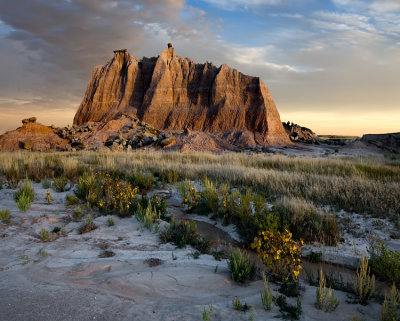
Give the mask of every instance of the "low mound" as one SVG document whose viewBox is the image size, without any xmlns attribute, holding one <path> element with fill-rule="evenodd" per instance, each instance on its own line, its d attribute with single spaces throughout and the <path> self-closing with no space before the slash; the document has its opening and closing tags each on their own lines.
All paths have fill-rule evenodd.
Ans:
<svg viewBox="0 0 400 321">
<path fill-rule="evenodd" d="M 61 150 L 65 148 L 66 144 L 68 144 L 68 140 L 63 139 L 56 134 L 56 129 L 36 122 L 36 118 L 33 117 L 22 121 L 23 125 L 15 130 L 9 131 L 0 136 L 0 151 L 14 151 L 22 149 L 33 151 L 50 151 Z"/>
</svg>

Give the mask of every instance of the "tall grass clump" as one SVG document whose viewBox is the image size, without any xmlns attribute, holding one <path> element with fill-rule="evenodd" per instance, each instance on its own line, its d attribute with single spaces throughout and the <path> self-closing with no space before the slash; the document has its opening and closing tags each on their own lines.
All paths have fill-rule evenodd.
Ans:
<svg viewBox="0 0 400 321">
<path fill-rule="evenodd" d="M 43 188 L 45 189 L 49 189 L 51 186 L 51 181 L 46 177 L 43 179 L 42 179 L 41 183 Z"/>
<path fill-rule="evenodd" d="M 10 215 L 10 210 L 8 209 L 3 209 L 1 210 L 0 211 L 0 218 L 3 222 L 3 223 L 7 224 L 9 221 L 11 214 Z"/>
<path fill-rule="evenodd" d="M 26 178 L 23 183 L 21 187 L 14 195 L 14 199 L 17 203 L 17 205 L 20 211 L 24 211 L 28 210 L 31 206 L 31 202 L 32 202 L 35 196 L 35 192 L 34 191 L 32 182 L 27 178 Z"/>
<path fill-rule="evenodd" d="M 255 265 L 249 260 L 249 255 L 239 249 L 235 249 L 230 246 L 230 255 L 228 261 L 228 267 L 231 272 L 231 276 L 234 281 L 243 283 L 244 281 L 252 279 L 255 275 L 256 269 Z"/>
<path fill-rule="evenodd" d="M 395 285 L 393 284 L 390 294 L 390 298 L 386 293 L 385 295 L 385 299 L 383 305 L 381 309 L 381 321 L 396 321 L 400 320 L 400 315 L 399 311 L 400 307 L 400 294 Z"/>
<path fill-rule="evenodd" d="M 361 304 L 366 305 L 371 297 L 375 292 L 375 279 L 374 275 L 370 276 L 370 269 L 368 266 L 368 260 L 363 253 L 360 261 L 360 265 L 353 280 L 354 291 L 358 298 Z"/>
<path fill-rule="evenodd" d="M 152 206 L 152 203 L 150 199 L 147 199 L 148 202 L 146 207 L 142 208 L 143 207 L 139 204 L 136 211 L 135 215 L 138 219 L 138 220 L 142 221 L 147 229 L 152 229 L 153 225 L 156 221 L 156 220 L 160 219 L 160 214 L 161 213 L 157 212 L 156 208 Z"/>
<path fill-rule="evenodd" d="M 330 289 L 332 288 L 326 289 L 326 283 L 325 276 L 322 270 L 322 268 L 320 271 L 319 286 L 316 290 L 316 301 L 315 305 L 318 309 L 322 309 L 326 311 L 327 312 L 334 311 L 338 307 L 340 302 L 337 298 L 335 298 L 333 290 Z"/>
<path fill-rule="evenodd" d="M 204 177 L 203 182 L 203 190 L 201 191 L 199 203 L 197 213 L 202 214 L 217 213 L 219 206 L 219 196 L 217 188 L 215 184 L 206 177 Z"/>
<path fill-rule="evenodd" d="M 272 287 L 270 288 L 269 289 L 268 282 L 264 273 L 262 275 L 264 285 L 264 289 L 262 293 L 261 292 L 261 297 L 262 307 L 267 310 L 271 310 L 274 296 Z"/>
<path fill-rule="evenodd" d="M 151 173 L 146 173 L 136 172 L 134 173 L 128 177 L 128 182 L 129 182 L 134 186 L 138 186 L 140 190 L 150 190 L 153 186 L 155 179 L 153 174 Z"/>
</svg>

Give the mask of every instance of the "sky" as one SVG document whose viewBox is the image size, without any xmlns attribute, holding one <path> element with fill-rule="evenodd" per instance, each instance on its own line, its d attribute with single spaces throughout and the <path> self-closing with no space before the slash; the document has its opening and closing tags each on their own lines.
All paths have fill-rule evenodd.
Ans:
<svg viewBox="0 0 400 321">
<path fill-rule="evenodd" d="M 0 133 L 18 127 L 22 118 L 36 116 L 41 123 L 61 126 L 70 125 L 84 95 L 93 67 L 105 64 L 113 55 L 113 50 L 127 48 L 130 54 L 139 58 L 159 55 L 169 41 L 174 44 L 176 54 L 199 63 L 210 61 L 217 65 L 225 63 L 246 74 L 260 77 L 269 89 L 280 113 L 282 121 L 290 121 L 310 128 L 319 134 L 357 135 L 400 131 L 400 0 L 141 0 L 135 1 L 123 0 L 0 0 Z"/>
</svg>

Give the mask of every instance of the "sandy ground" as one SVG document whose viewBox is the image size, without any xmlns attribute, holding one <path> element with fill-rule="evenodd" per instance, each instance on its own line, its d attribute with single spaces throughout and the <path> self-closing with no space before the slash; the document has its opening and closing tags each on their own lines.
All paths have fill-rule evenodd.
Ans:
<svg viewBox="0 0 400 321">
<path fill-rule="evenodd" d="M 11 210 L 11 222 L 7 225 L 0 223 L 0 321 L 23 320 L 202 320 L 203 309 L 214 303 L 214 312 L 209 320 L 250 320 L 250 312 L 235 311 L 232 307 L 232 300 L 235 296 L 254 308 L 254 320 L 274 320 L 281 314 L 275 305 L 271 311 L 266 311 L 261 307 L 260 293 L 264 287 L 260 279 L 240 286 L 231 280 L 226 260 L 216 261 L 212 255 L 203 255 L 194 260 L 192 248 L 177 249 L 171 244 L 160 244 L 158 233 L 146 229 L 134 217 L 121 219 L 114 216 L 115 226 L 108 226 L 106 216 L 98 216 L 94 221 L 98 229 L 79 236 L 77 229 L 81 223 L 68 220 L 75 208 L 64 204 L 66 193 L 50 192 L 55 201 L 50 205 L 46 205 L 44 200 L 46 191 L 40 184 L 33 184 L 37 195 L 31 209 L 24 213 L 19 211 L 13 198 L 14 190 L 6 189 L 0 190 L 0 209 L 7 208 Z M 366 320 L 378 320 L 380 305 L 372 301 L 368 306 L 346 303 L 351 297 L 339 291 L 334 292 L 341 302 L 337 311 L 328 313 L 314 308 L 316 288 L 302 283 L 304 289 L 301 296 L 303 312 L 300 320 L 349 320 L 357 314 Z M 64 226 L 68 234 L 51 242 L 42 242 L 39 235 L 42 228 L 50 230 L 56 226 Z M 151 258 L 162 259 L 161 265 L 151 267 L 145 261 Z M 230 226 L 224 227 L 214 224 L 216 229 L 222 228 L 235 239 L 236 235 Z M 116 256 L 104 258 L 98 256 L 105 250 L 114 252 Z M 212 220 L 202 216 L 203 221 Z"/>
</svg>

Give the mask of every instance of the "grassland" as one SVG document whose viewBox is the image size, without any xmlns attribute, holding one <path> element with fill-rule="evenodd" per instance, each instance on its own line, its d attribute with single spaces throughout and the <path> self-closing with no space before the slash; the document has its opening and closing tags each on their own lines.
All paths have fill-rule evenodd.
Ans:
<svg viewBox="0 0 400 321">
<path fill-rule="evenodd" d="M 149 172 L 156 176 L 167 177 L 172 173 L 182 179 L 199 180 L 205 175 L 216 183 L 227 183 L 234 187 L 246 188 L 251 187 L 271 200 L 286 196 L 304 199 L 318 205 L 329 205 L 338 210 L 342 209 L 362 213 L 369 213 L 375 216 L 397 218 L 400 211 L 400 159 L 392 158 L 337 158 L 333 159 L 300 157 L 268 156 L 257 154 L 251 155 L 232 153 L 218 155 L 209 153 L 147 152 L 125 153 L 105 153 L 84 152 L 80 153 L 55 153 L 51 154 L 35 153 L 0 153 L 0 174 L 8 180 L 10 186 L 14 181 L 27 177 L 37 181 L 46 177 L 50 178 L 64 176 L 75 182 L 87 170 L 114 172 L 129 175 L 134 172 Z"/>
</svg>

